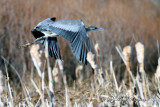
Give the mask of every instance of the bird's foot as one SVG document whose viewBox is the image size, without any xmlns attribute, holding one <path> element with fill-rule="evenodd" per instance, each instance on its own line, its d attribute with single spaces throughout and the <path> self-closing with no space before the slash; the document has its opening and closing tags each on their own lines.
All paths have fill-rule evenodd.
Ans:
<svg viewBox="0 0 160 107">
<path fill-rule="evenodd" d="M 30 43 L 26 43 L 28 44 L 21 45 L 20 48 L 25 48 L 31 45 Z"/>
</svg>

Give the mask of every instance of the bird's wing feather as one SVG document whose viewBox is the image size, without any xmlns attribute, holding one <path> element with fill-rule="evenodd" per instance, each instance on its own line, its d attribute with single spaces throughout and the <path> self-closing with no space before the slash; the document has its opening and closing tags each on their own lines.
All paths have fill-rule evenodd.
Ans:
<svg viewBox="0 0 160 107">
<path fill-rule="evenodd" d="M 55 37 L 48 37 L 47 42 L 48 40 L 48 52 L 51 57 L 54 56 L 56 60 L 57 59 L 61 59 L 61 57 L 59 47 L 57 42 L 57 38 Z M 45 47 L 46 47 L 45 44 L 46 46 L 45 39 L 44 39 L 40 41 L 44 46 Z"/>
<path fill-rule="evenodd" d="M 91 51 L 90 43 L 85 27 L 83 23 L 80 19 L 64 19 L 53 23 L 48 26 L 44 27 L 43 30 L 48 30 L 55 33 L 60 36 L 66 39 L 71 42 L 71 45 L 72 51 L 74 55 L 81 63 L 87 64 L 87 59 L 86 61 L 87 54 L 90 50 Z"/>
</svg>

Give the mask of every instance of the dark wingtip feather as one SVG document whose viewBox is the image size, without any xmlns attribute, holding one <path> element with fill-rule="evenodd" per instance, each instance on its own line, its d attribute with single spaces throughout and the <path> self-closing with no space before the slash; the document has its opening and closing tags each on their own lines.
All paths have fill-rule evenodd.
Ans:
<svg viewBox="0 0 160 107">
<path fill-rule="evenodd" d="M 56 17 L 52 17 L 50 18 L 52 21 L 56 21 Z"/>
</svg>

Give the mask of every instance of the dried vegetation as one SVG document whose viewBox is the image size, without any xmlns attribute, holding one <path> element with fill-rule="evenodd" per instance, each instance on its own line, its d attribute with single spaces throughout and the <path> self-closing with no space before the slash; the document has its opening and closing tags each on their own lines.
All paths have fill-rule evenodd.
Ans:
<svg viewBox="0 0 160 107">
<path fill-rule="evenodd" d="M 76 0 L 78 1 L 70 0 L 46 0 L 48 1 L 40 0 L 29 1 L 15 0 L 1 0 L 0 3 L 0 81 L 0 106 L 27 106 L 31 107 L 38 106 L 64 106 L 68 107 L 72 106 L 77 107 L 93 107 L 120 106 L 153 106 L 157 107 L 160 106 L 160 51 L 159 46 L 160 36 L 160 4 L 159 0 L 136 0 L 132 1 L 126 0 Z M 60 45 L 62 57 L 64 61 L 56 60 L 56 61 L 48 55 L 44 48 L 40 45 L 33 45 L 32 47 L 24 49 L 18 49 L 19 45 L 33 40 L 34 38 L 29 31 L 40 21 L 46 18 L 55 16 L 58 20 L 64 18 L 77 18 L 82 19 L 87 26 L 94 25 L 98 27 L 103 27 L 105 30 L 101 32 L 88 33 L 91 41 L 92 53 L 87 53 L 87 60 L 91 63 L 86 66 L 80 65 L 71 52 L 69 46 L 65 39 L 59 38 L 58 41 Z"/>
</svg>

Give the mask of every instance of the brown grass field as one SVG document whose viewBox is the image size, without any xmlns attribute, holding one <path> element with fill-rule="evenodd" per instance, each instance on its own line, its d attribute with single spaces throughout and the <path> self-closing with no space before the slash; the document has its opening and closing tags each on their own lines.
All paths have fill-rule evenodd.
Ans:
<svg viewBox="0 0 160 107">
<path fill-rule="evenodd" d="M 0 107 L 6 106 L 13 107 L 37 107 L 88 107 L 118 107 L 122 106 L 127 107 L 152 107 L 150 106 L 159 107 L 160 105 L 160 41 L 160 0 L 25 0 L 1 0 L 0 3 Z M 60 47 L 63 63 L 48 56 L 44 48 L 40 43 L 24 49 L 18 47 L 21 45 L 36 39 L 32 36 L 31 31 L 39 22 L 50 17 L 56 17 L 58 20 L 66 18 L 75 19 L 82 19 L 87 27 L 91 25 L 104 28 L 104 31 L 92 32 L 88 34 L 91 42 L 92 52 L 87 54 L 87 59 L 90 64 L 86 65 L 81 65 L 76 59 L 72 53 L 70 48 L 70 44 L 63 38 L 58 38 L 58 42 Z"/>
</svg>

